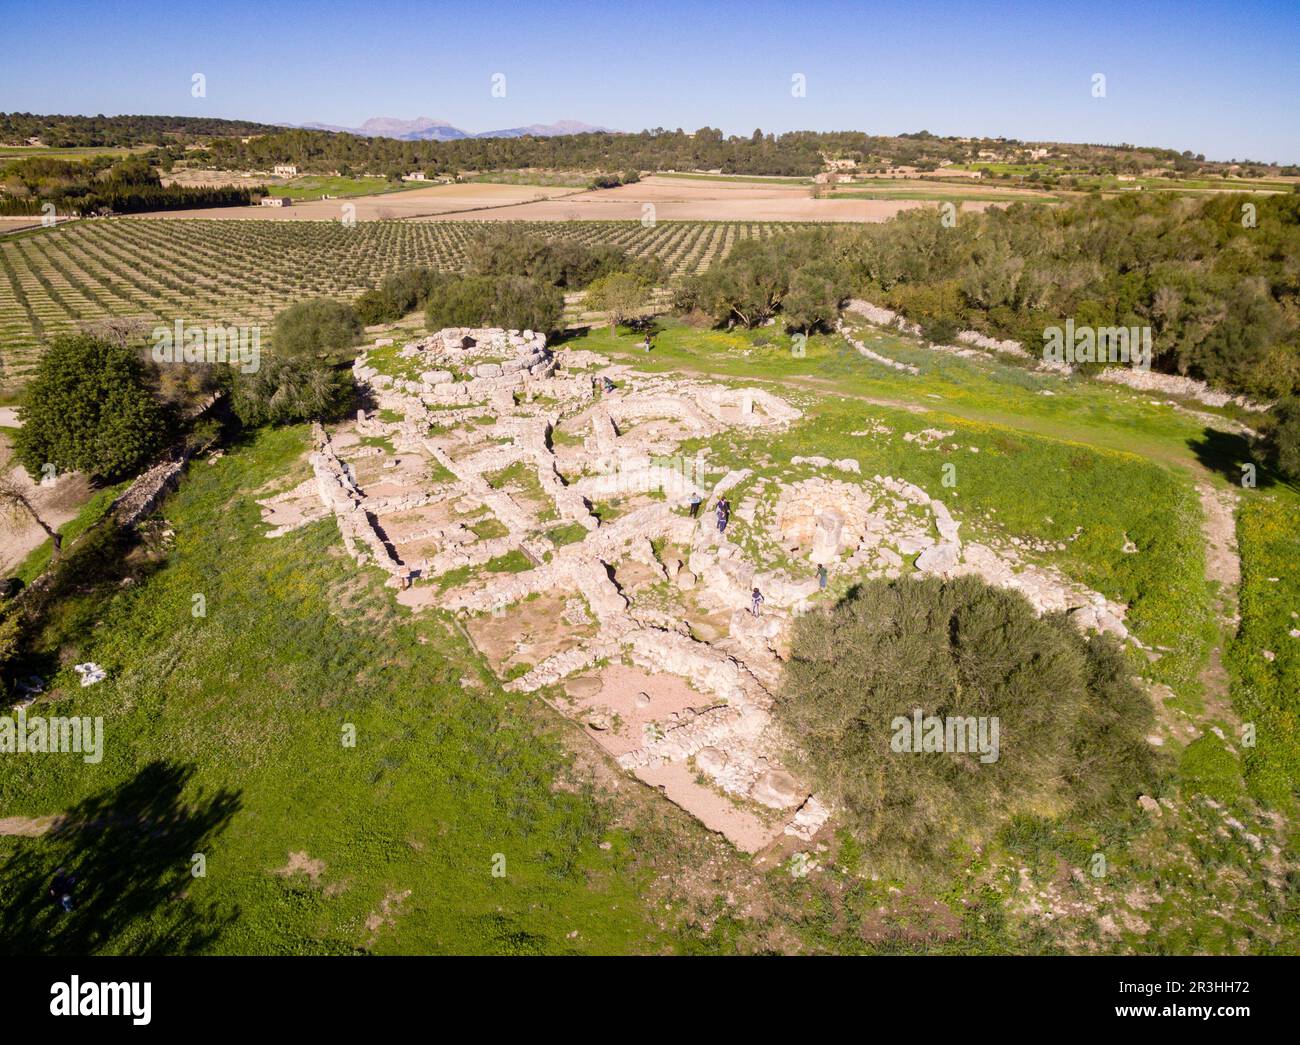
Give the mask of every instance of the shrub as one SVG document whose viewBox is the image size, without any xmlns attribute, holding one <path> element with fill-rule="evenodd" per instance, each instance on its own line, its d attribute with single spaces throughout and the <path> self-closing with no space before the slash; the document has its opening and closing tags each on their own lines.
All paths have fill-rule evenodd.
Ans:
<svg viewBox="0 0 1300 1045">
<path fill-rule="evenodd" d="M 40 361 L 21 408 L 22 426 L 14 439 L 17 458 L 32 477 L 40 478 L 44 464 L 53 464 L 58 471 L 76 470 L 110 479 L 132 474 L 157 451 L 166 435 L 167 415 L 149 388 L 144 364 L 132 348 L 83 335 L 54 338 Z"/>
<path fill-rule="evenodd" d="M 273 346 L 276 354 L 282 357 L 319 358 L 357 346 L 362 333 L 362 324 L 355 310 L 349 304 L 328 298 L 317 298 L 295 304 L 279 313 L 273 322 Z"/>
<path fill-rule="evenodd" d="M 401 313 L 397 312 L 389 298 L 380 289 L 371 289 L 364 292 L 353 301 L 353 308 L 360 322 L 365 326 L 394 322 L 401 318 Z"/>
<path fill-rule="evenodd" d="M 352 399 L 353 385 L 349 374 L 315 359 L 270 357 L 253 373 L 238 375 L 231 405 L 238 419 L 247 426 L 277 425 L 309 420 L 332 420 L 341 415 Z"/>
<path fill-rule="evenodd" d="M 782 302 L 783 319 L 787 330 L 812 330 L 831 326 L 845 300 L 849 297 L 849 281 L 842 267 L 832 260 L 814 259 L 796 270 L 791 278 L 789 290 Z"/>
<path fill-rule="evenodd" d="M 593 281 L 588 288 L 584 304 L 588 309 L 607 313 L 612 334 L 617 325 L 637 316 L 649 301 L 650 285 L 635 273 L 617 272 Z"/>
<path fill-rule="evenodd" d="M 440 282 L 430 295 L 426 311 L 426 322 L 429 330 L 460 326 L 491 326 L 522 330 L 528 329 L 550 333 L 558 328 L 564 307 L 563 295 L 556 287 L 544 281 L 520 276 L 469 276 Z"/>
</svg>

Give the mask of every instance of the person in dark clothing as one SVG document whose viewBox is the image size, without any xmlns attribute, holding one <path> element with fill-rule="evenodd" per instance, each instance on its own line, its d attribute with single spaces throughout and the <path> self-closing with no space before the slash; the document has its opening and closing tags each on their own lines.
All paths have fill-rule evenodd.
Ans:
<svg viewBox="0 0 1300 1045">
<path fill-rule="evenodd" d="M 48 895 L 53 902 L 59 905 L 65 913 L 73 910 L 72 892 L 76 882 L 76 877 L 65 872 L 64 868 L 60 867 L 56 871 L 48 891 Z"/>
<path fill-rule="evenodd" d="M 751 613 L 756 618 L 760 617 L 761 613 L 761 606 L 765 600 L 759 588 L 753 587 L 751 594 Z"/>
<path fill-rule="evenodd" d="M 817 571 L 818 584 L 820 590 L 826 590 L 828 579 L 828 573 L 825 564 L 819 564 Z"/>
<path fill-rule="evenodd" d="M 651 336 L 647 333 L 643 342 L 643 346 L 645 353 L 650 353 L 652 346 Z"/>
<path fill-rule="evenodd" d="M 720 534 L 724 532 L 729 521 L 730 509 L 729 503 L 725 498 L 721 498 L 718 502 L 716 507 L 717 529 Z"/>
<path fill-rule="evenodd" d="M 697 493 L 693 493 L 689 501 L 690 509 L 690 518 L 697 518 L 699 509 L 702 503 L 702 497 Z"/>
</svg>

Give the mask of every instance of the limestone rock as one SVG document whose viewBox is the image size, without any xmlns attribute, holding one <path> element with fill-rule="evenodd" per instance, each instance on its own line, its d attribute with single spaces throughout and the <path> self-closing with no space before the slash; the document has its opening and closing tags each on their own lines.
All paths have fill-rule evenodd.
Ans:
<svg viewBox="0 0 1300 1045">
<path fill-rule="evenodd" d="M 751 799 L 770 808 L 779 809 L 789 809 L 801 804 L 807 793 L 793 776 L 784 770 L 769 769 L 755 781 L 749 793 Z"/>
</svg>

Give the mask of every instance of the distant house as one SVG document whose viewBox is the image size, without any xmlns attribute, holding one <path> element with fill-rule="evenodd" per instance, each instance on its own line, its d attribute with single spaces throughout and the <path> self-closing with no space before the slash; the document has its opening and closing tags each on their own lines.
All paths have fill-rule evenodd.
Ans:
<svg viewBox="0 0 1300 1045">
<path fill-rule="evenodd" d="M 407 181 L 425 182 L 429 180 L 425 173 L 421 171 L 416 171 L 403 175 L 402 180 Z"/>
<path fill-rule="evenodd" d="M 287 164 L 277 165 L 272 169 L 275 176 L 290 178 L 298 176 L 299 171 L 297 165 Z"/>
<path fill-rule="evenodd" d="M 287 207 L 292 205 L 292 201 L 289 197 L 274 196 L 268 195 L 261 198 L 261 206 L 282 207 Z"/>
</svg>

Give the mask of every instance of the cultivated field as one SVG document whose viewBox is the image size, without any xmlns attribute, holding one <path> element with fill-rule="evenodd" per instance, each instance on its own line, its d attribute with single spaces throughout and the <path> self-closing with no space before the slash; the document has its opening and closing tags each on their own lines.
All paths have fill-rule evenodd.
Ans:
<svg viewBox="0 0 1300 1045">
<path fill-rule="evenodd" d="M 265 323 L 284 306 L 312 296 L 351 297 L 376 285 L 385 273 L 410 265 L 428 265 L 451 271 L 461 265 L 465 245 L 477 228 L 469 223 L 360 222 L 353 228 L 339 223 L 112 219 L 77 221 L 61 228 L 0 241 L 0 344 L 3 354 L 3 394 L 13 395 L 33 365 L 43 339 L 105 317 L 133 316 L 170 322 L 176 319 L 241 324 Z M 790 224 L 661 222 L 648 229 L 639 222 L 578 222 L 540 225 L 520 224 L 520 231 L 592 244 L 609 242 L 634 254 L 658 256 L 674 275 L 701 271 L 743 239 L 789 230 Z M 468 189 L 512 188 L 488 185 L 457 187 Z"/>
<path fill-rule="evenodd" d="M 345 202 L 354 206 L 357 220 L 400 218 L 459 220 L 582 221 L 595 220 L 640 221 L 652 206 L 656 221 L 731 221 L 872 222 L 886 220 L 903 210 L 927 205 L 927 198 L 912 199 L 890 196 L 900 187 L 894 182 L 872 198 L 816 198 L 813 184 L 790 179 L 654 176 L 613 189 L 589 190 L 562 185 L 475 182 L 415 189 L 342 200 L 306 200 L 287 210 L 267 207 L 213 208 L 190 211 L 159 212 L 147 216 L 159 219 L 204 217 L 255 220 L 338 220 Z M 989 193 L 972 192 L 971 209 L 982 209 L 990 204 Z M 963 187 L 957 186 L 937 198 L 962 197 Z M 1006 198 L 1022 198 L 1033 194 L 1009 191 Z"/>
</svg>

